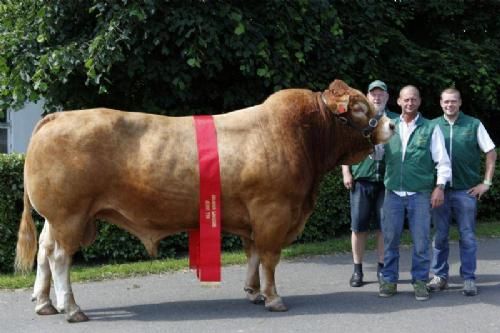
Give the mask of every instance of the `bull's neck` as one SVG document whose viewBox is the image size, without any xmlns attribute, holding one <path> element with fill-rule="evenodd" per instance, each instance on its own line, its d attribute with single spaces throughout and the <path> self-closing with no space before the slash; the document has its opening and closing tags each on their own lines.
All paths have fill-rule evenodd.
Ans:
<svg viewBox="0 0 500 333">
<path fill-rule="evenodd" d="M 288 108 L 280 110 L 281 124 L 292 130 L 286 135 L 290 136 L 285 141 L 292 145 L 290 152 L 297 156 L 305 162 L 309 171 L 320 179 L 325 174 L 333 169 L 337 166 L 350 161 L 357 154 L 362 150 L 366 156 L 371 148 L 367 140 L 359 132 L 344 124 L 329 110 L 322 105 L 315 94 L 304 95 L 302 100 L 295 105 L 300 105 L 300 109 L 295 109 L 291 112 Z"/>
<path fill-rule="evenodd" d="M 322 176 L 336 167 L 342 164 L 351 164 L 355 161 L 359 160 L 361 156 L 365 156 L 371 151 L 372 147 L 368 140 L 357 131 L 345 124 L 330 111 L 319 107 L 317 112 L 313 113 L 311 118 L 312 126 L 310 127 L 316 130 L 310 131 L 308 140 L 311 151 L 311 162 L 316 173 Z"/>
</svg>

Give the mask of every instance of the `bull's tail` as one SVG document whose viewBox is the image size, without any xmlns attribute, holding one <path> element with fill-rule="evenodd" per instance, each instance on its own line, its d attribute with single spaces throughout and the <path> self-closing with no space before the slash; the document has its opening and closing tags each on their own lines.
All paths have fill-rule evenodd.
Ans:
<svg viewBox="0 0 500 333">
<path fill-rule="evenodd" d="M 27 273 L 32 269 L 37 249 L 37 231 L 32 216 L 32 206 L 27 191 L 26 184 L 25 182 L 24 191 L 24 208 L 19 228 L 15 262 L 15 270 L 18 272 Z"/>
</svg>

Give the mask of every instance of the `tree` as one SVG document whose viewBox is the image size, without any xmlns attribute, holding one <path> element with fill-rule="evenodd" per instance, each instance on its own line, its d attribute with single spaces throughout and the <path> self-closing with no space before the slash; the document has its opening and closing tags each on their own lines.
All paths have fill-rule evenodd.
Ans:
<svg viewBox="0 0 500 333">
<path fill-rule="evenodd" d="M 304 65 L 307 57 L 314 56 L 327 46 L 320 46 L 320 23 L 335 20 L 335 10 L 325 0 L 315 7 L 303 1 L 288 5 L 284 2 L 266 3 L 257 6 L 243 3 L 238 6 L 221 1 L 209 2 L 195 1 L 181 2 L 147 1 L 138 2 L 120 1 L 94 1 L 89 5 L 79 1 L 53 2 L 46 4 L 40 1 L 11 1 L 1 6 L 2 34 L 1 75 L 4 107 L 19 107 L 25 99 L 35 100 L 41 95 L 46 98 L 49 111 L 62 104 L 66 108 L 101 105 L 121 108 L 173 113 L 222 112 L 237 106 L 254 104 L 274 90 L 295 85 L 325 86 L 332 77 L 324 74 L 318 77 L 312 76 Z M 272 13 L 283 12 L 278 20 Z M 315 18 L 303 21 L 303 15 Z"/>
<path fill-rule="evenodd" d="M 388 82 L 393 98 L 404 84 L 414 84 L 421 88 L 424 97 L 422 111 L 429 117 L 439 115 L 438 99 L 441 89 L 454 85 L 461 90 L 466 111 L 487 121 L 497 114 L 499 105 L 500 59 L 497 55 L 500 41 L 500 24 L 496 16 L 500 9 L 500 2 L 494 0 L 472 1 L 418 1 L 414 0 L 380 1 L 361 0 L 357 1 L 298 0 L 294 1 L 172 1 L 150 0 L 76 1 L 4 0 L 0 6 L 0 109 L 18 108 L 27 100 L 35 100 L 43 96 L 47 101 L 46 107 L 49 112 L 61 106 L 66 109 L 101 106 L 174 115 L 202 113 L 218 113 L 258 103 L 275 90 L 290 87 L 304 87 L 321 91 L 335 78 L 341 78 L 363 91 L 370 80 L 380 78 Z"/>
</svg>

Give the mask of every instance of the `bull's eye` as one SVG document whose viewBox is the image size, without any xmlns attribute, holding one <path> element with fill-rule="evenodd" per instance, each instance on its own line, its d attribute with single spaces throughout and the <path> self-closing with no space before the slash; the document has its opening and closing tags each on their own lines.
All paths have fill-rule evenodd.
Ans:
<svg viewBox="0 0 500 333">
<path fill-rule="evenodd" d="M 362 110 L 365 114 L 368 112 L 368 106 L 366 104 L 362 103 L 360 103 L 360 106 Z"/>
<path fill-rule="evenodd" d="M 362 103 L 356 103 L 352 108 L 353 111 L 356 112 L 360 112 L 366 114 L 368 110 L 366 106 Z"/>
</svg>

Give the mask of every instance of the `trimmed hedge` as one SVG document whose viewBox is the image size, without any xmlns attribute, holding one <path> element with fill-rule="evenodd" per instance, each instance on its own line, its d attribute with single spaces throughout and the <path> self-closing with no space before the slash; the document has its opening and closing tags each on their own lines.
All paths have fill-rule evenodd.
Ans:
<svg viewBox="0 0 500 333">
<path fill-rule="evenodd" d="M 23 171 L 24 155 L 16 154 L 0 154 L 0 273 L 12 272 L 15 253 L 18 226 L 23 207 Z M 332 238 L 337 235 L 349 232 L 349 196 L 342 183 L 340 168 L 326 175 L 321 185 L 314 212 L 311 216 L 298 242 L 324 241 Z M 120 262 L 142 260 L 149 258 L 142 243 L 132 235 L 110 224 L 99 222 L 98 235 L 94 244 L 77 254 L 76 260 L 86 263 L 107 262 Z M 165 238 L 160 244 L 159 251 L 159 258 L 167 258 L 187 253 L 188 248 L 186 232 Z M 495 204 L 500 198 L 500 190 L 494 185 L 479 204 L 478 219 L 485 221 L 490 220 L 500 220 Z M 223 251 L 229 251 L 241 248 L 241 242 L 238 236 L 223 235 Z M 41 217 L 35 215 L 35 220 L 40 233 L 43 224 Z M 500 163 L 497 163 L 496 174 L 499 175 Z"/>
<path fill-rule="evenodd" d="M 11 272 L 13 269 L 13 265 L 15 254 L 15 248 L 17 240 L 17 232 L 20 218 L 23 207 L 23 168 L 24 158 L 22 155 L 12 154 L 10 155 L 0 154 L 0 272 Z"/>
</svg>

